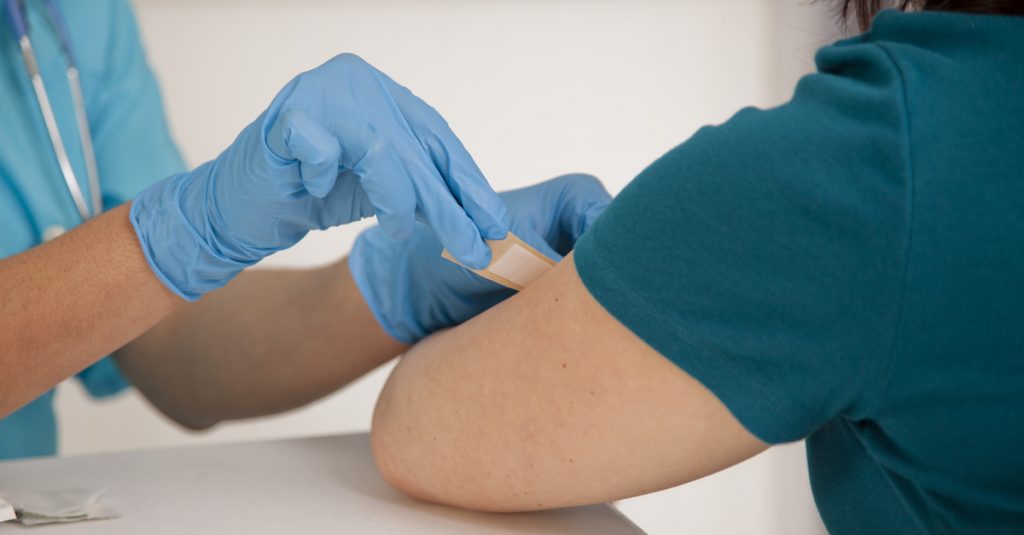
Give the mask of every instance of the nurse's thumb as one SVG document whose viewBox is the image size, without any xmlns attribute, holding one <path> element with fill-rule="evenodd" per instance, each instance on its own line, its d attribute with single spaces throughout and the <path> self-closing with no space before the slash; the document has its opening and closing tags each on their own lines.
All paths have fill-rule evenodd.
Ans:
<svg viewBox="0 0 1024 535">
<path fill-rule="evenodd" d="M 279 115 L 267 134 L 266 138 L 269 149 L 281 159 L 298 162 L 300 175 L 304 187 L 312 195 L 319 198 L 325 197 L 333 188 L 340 171 L 341 146 L 335 136 L 301 110 L 287 110 Z"/>
</svg>

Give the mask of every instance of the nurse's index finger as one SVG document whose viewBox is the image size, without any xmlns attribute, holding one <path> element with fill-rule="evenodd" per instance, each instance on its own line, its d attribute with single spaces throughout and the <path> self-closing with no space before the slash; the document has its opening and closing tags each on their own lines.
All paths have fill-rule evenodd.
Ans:
<svg viewBox="0 0 1024 535">
<path fill-rule="evenodd" d="M 490 239 L 503 239 L 508 231 L 508 218 L 505 206 L 488 182 L 470 154 L 440 113 L 405 87 L 395 82 L 384 73 L 380 73 L 380 77 L 401 113 L 411 133 L 426 151 L 427 156 L 443 179 L 455 201 L 462 206 L 468 216 L 476 225 L 484 237 Z"/>
<path fill-rule="evenodd" d="M 418 189 L 421 196 L 420 210 L 424 220 L 431 227 L 438 239 L 451 254 L 461 263 L 474 269 L 484 269 L 491 261 L 491 252 L 477 226 L 468 216 L 465 211 L 451 195 L 446 185 L 441 180 L 420 185 Z"/>
<path fill-rule="evenodd" d="M 424 143 L 430 153 L 430 156 L 453 196 L 480 230 L 481 234 L 488 239 L 503 239 L 508 232 L 508 221 L 507 210 L 504 203 L 490 185 L 471 156 L 454 134 L 449 130 L 445 132 L 434 132 Z"/>
</svg>

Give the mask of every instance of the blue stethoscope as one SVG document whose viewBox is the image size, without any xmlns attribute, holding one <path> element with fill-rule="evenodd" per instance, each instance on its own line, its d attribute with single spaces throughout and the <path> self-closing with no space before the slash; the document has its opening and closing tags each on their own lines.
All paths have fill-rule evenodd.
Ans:
<svg viewBox="0 0 1024 535">
<path fill-rule="evenodd" d="M 70 162 L 40 71 L 30 37 L 24 0 L 3 0 L 6 14 L 20 47 L 26 70 L 32 84 L 40 111 L 67 188 L 84 222 L 102 211 L 100 186 L 96 162 L 79 74 L 71 47 L 66 24 L 55 0 L 42 0 L 48 19 L 57 36 L 66 61 L 66 75 L 68 80 L 75 113 L 76 122 L 82 147 L 91 196 L 91 206 L 86 200 Z"/>
</svg>

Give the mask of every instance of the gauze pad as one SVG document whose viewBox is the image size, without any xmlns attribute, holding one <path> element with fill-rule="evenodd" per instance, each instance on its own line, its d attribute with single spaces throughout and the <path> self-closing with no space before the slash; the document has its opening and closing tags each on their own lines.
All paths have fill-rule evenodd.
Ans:
<svg viewBox="0 0 1024 535">
<path fill-rule="evenodd" d="M 20 491 L 0 490 L 0 516 L 0 520 L 4 518 L 13 519 L 9 513 L 13 510 L 16 514 L 16 521 L 27 526 L 43 524 L 76 522 L 86 520 L 114 518 L 119 515 L 103 502 L 101 492 L 73 488 L 64 490 L 48 491 Z M 2 504 L 8 504 L 5 509 Z"/>
<path fill-rule="evenodd" d="M 488 266 L 481 270 L 470 269 L 475 273 L 494 282 L 516 290 L 521 290 L 545 273 L 549 269 L 554 266 L 555 262 L 526 243 L 509 231 L 506 238 L 502 240 L 485 240 L 492 253 L 492 259 Z M 445 249 L 442 254 L 444 258 L 457 264 L 462 265 Z"/>
<path fill-rule="evenodd" d="M 12 505 L 7 502 L 2 498 L 0 498 L 0 523 L 5 522 L 11 520 L 15 520 L 17 516 L 14 509 Z"/>
</svg>

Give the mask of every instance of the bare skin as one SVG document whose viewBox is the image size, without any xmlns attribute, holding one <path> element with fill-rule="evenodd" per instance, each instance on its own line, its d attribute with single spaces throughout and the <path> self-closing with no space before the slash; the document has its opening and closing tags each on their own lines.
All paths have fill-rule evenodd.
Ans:
<svg viewBox="0 0 1024 535">
<path fill-rule="evenodd" d="M 156 407 L 184 426 L 200 430 L 223 420 L 270 414 L 294 408 L 333 391 L 400 353 L 405 347 L 388 337 L 376 322 L 351 279 L 345 262 L 307 271 L 256 271 L 244 273 L 224 288 L 190 304 L 175 296 L 155 277 L 142 254 L 125 205 L 104 214 L 51 242 L 0 261 L 0 369 L 17 371 L 0 374 L 0 419 L 6 416 L 66 378 L 113 352 L 123 372 Z"/>
<path fill-rule="evenodd" d="M 221 421 L 265 415 L 293 409 L 327 395 L 401 353 L 406 347 L 388 336 L 377 323 L 353 281 L 345 261 L 314 270 L 255 270 L 244 273 L 224 288 L 182 308 L 116 354 L 118 362 L 125 375 L 157 408 L 184 426 L 195 429 L 207 428 Z"/>
<path fill-rule="evenodd" d="M 144 332 L 185 302 L 167 289 L 149 269 L 128 218 L 129 207 L 125 205 L 104 214 L 53 241 L 0 261 L 0 370 L 0 418 L 5 417 L 61 381 L 85 368 Z"/>
<path fill-rule="evenodd" d="M 643 494 L 691 481 L 733 465 L 766 449 L 767 445 L 751 435 L 710 391 L 647 345 L 603 309 L 582 285 L 571 256 L 521 293 L 464 324 L 426 339 L 408 351 L 392 374 L 379 399 L 373 420 L 373 448 L 382 475 L 398 489 L 423 500 L 472 509 L 501 512 L 534 510 L 604 502 Z"/>
</svg>

